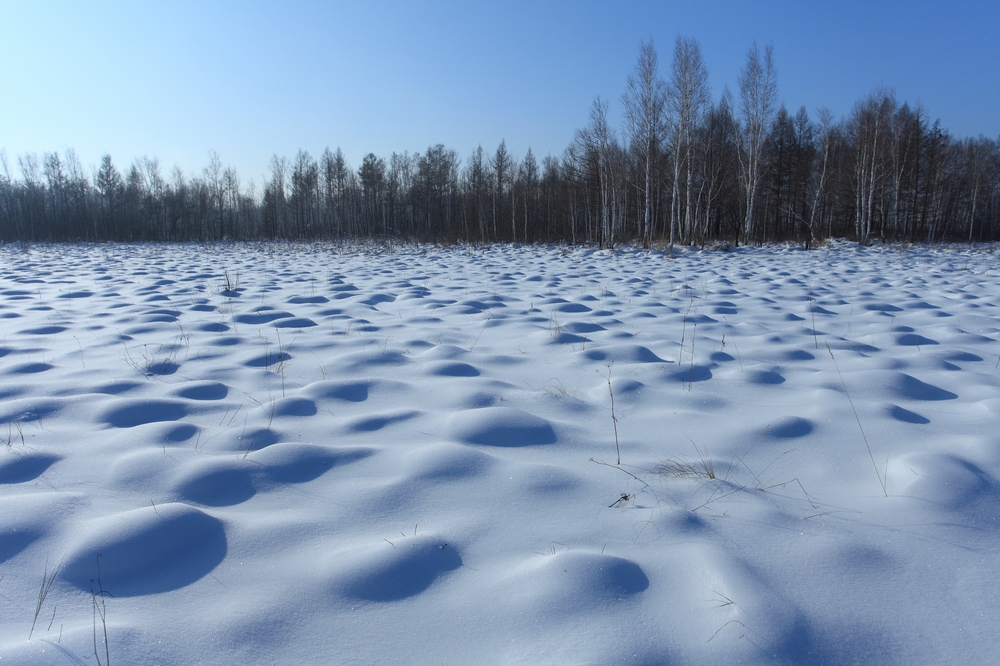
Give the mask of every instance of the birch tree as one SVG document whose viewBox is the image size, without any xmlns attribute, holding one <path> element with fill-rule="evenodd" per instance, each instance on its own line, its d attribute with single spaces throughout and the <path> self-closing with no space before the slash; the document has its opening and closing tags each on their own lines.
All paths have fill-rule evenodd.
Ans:
<svg viewBox="0 0 1000 666">
<path fill-rule="evenodd" d="M 891 122 L 896 110 L 895 96 L 888 89 L 878 89 L 855 107 L 850 126 L 855 151 L 853 177 L 855 196 L 855 232 L 859 243 L 866 244 L 871 234 L 876 207 L 881 199 L 879 195 L 888 169 Z"/>
<path fill-rule="evenodd" d="M 823 198 L 825 196 L 828 177 L 828 171 L 830 167 L 834 127 L 832 113 L 826 108 L 821 108 L 818 113 L 819 123 L 818 128 L 817 147 L 819 167 L 812 169 L 810 182 L 811 194 L 811 201 L 809 211 L 809 217 L 806 223 L 809 236 L 805 244 L 807 250 L 816 239 L 815 229 L 818 223 L 817 215 L 820 210 Z"/>
<path fill-rule="evenodd" d="M 486 224 L 487 220 L 486 203 L 488 199 L 490 187 L 487 182 L 488 167 L 485 152 L 481 145 L 474 150 L 466 161 L 466 166 L 464 172 L 464 181 L 466 196 L 466 204 L 468 213 L 472 216 L 479 233 L 479 241 L 485 241 L 487 237 L 487 231 Z"/>
<path fill-rule="evenodd" d="M 597 96 L 592 105 L 590 115 L 590 123 L 587 128 L 578 133 L 577 141 L 583 146 L 582 157 L 586 160 L 592 159 L 595 165 L 598 177 L 599 209 L 599 247 L 613 247 L 615 241 L 614 234 L 614 209 L 616 198 L 614 171 L 614 149 L 617 143 L 608 121 L 608 102 Z"/>
<path fill-rule="evenodd" d="M 668 95 L 670 113 L 672 122 L 673 164 L 673 180 L 671 214 L 671 247 L 673 243 L 675 230 L 680 223 L 680 199 L 681 171 L 685 171 L 684 180 L 685 200 L 682 239 L 690 239 L 694 226 L 692 198 L 694 187 L 693 179 L 694 171 L 692 144 L 696 129 L 710 100 L 708 86 L 708 73 L 703 61 L 698 41 L 678 37 L 675 44 Z"/>
<path fill-rule="evenodd" d="M 767 45 L 762 56 L 755 42 L 748 51 L 746 63 L 739 76 L 740 108 L 742 123 L 738 129 L 740 148 L 739 152 L 741 183 L 745 199 L 745 209 L 743 223 L 743 242 L 750 242 L 756 232 L 754 215 L 757 194 L 763 174 L 761 155 L 766 131 L 774 114 L 777 94 L 776 72 L 773 57 L 773 46 Z"/>
<path fill-rule="evenodd" d="M 284 236 L 286 232 L 287 212 L 287 201 L 286 197 L 287 187 L 288 165 L 287 159 L 274 154 L 269 163 L 271 177 L 265 184 L 263 200 L 263 215 L 265 223 L 265 233 L 270 238 L 278 238 Z"/>
<path fill-rule="evenodd" d="M 518 169 L 518 180 L 522 194 L 523 226 L 523 239 L 526 243 L 530 240 L 529 236 L 530 220 L 534 221 L 537 217 L 537 203 L 539 196 L 539 169 L 534 155 L 529 147 L 525 156 Z"/>
<path fill-rule="evenodd" d="M 622 97 L 625 110 L 626 131 L 631 142 L 638 150 L 642 162 L 643 184 L 643 202 L 641 232 L 643 246 L 648 248 L 652 239 L 654 223 L 654 195 L 653 191 L 654 171 L 664 134 L 666 117 L 666 93 L 664 84 L 658 73 L 658 58 L 652 41 L 641 43 L 639 56 L 633 73 L 628 76 L 626 90 Z M 671 245 L 673 242 L 673 233 L 671 233 Z"/>
</svg>

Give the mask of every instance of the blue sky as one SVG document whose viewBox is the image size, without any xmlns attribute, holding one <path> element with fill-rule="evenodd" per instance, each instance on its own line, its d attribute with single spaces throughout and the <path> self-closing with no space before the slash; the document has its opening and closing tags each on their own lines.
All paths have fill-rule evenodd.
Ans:
<svg viewBox="0 0 1000 666">
<path fill-rule="evenodd" d="M 420 151 L 440 142 L 464 155 L 480 144 L 491 153 L 502 138 L 518 157 L 530 146 L 537 157 L 560 154 L 586 119 L 594 96 L 609 98 L 614 115 L 642 40 L 653 38 L 666 74 L 677 35 L 700 41 L 716 99 L 726 84 L 733 90 L 750 43 L 774 44 L 780 97 L 792 112 L 804 105 L 812 116 L 823 105 L 840 117 L 878 85 L 894 88 L 899 99 L 920 104 L 956 136 L 1000 136 L 1000 3 L 804 1 L 791 2 L 562 2 L 209 2 L 60 2 L 0 0 L 0 142 L 14 168 L 18 153 L 74 149 L 88 169 L 107 151 L 122 169 L 137 156 L 158 157 L 166 175 L 176 163 L 190 176 L 206 166 L 210 149 L 258 185 L 272 153 L 293 157 L 301 147 L 317 157 L 325 147 L 341 147 L 355 169 L 368 151 L 386 157 L 393 151 Z"/>
</svg>

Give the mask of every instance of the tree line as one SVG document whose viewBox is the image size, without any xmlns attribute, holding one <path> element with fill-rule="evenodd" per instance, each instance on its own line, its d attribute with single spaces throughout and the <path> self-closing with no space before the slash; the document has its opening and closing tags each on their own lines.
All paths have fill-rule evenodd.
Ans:
<svg viewBox="0 0 1000 666">
<path fill-rule="evenodd" d="M 236 239 L 396 238 L 442 242 L 590 242 L 606 247 L 622 242 L 679 244 L 801 242 L 807 245 L 832 237 L 870 241 L 1000 240 L 1000 139 L 953 137 L 921 107 L 898 101 L 891 90 L 879 88 L 855 104 L 849 116 L 838 120 L 823 108 L 812 118 L 803 106 L 793 114 L 779 103 L 773 48 L 749 48 L 735 95 L 726 90 L 713 102 L 698 41 L 678 37 L 669 68 L 662 72 L 653 43 L 643 43 L 621 99 L 623 123 L 612 127 L 609 100 L 595 98 L 586 124 L 559 157 L 514 156 L 503 142 L 491 153 L 479 146 L 464 157 L 438 143 L 422 153 L 367 154 L 355 171 L 340 150 L 325 149 L 318 159 L 301 149 L 293 159 L 273 155 L 262 185 L 246 182 L 213 151 L 204 170 L 190 178 L 176 166 L 166 175 L 156 158 L 138 158 L 122 172 L 108 155 L 87 171 L 73 150 L 10 157 L 0 149 L 0 241 L 174 241 Z"/>
</svg>

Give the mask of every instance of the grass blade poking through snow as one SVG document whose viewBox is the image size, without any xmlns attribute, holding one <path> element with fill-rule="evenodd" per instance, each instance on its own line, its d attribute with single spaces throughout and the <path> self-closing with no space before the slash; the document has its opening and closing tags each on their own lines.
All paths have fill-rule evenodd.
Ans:
<svg viewBox="0 0 1000 666">
<path fill-rule="evenodd" d="M 616 464 L 621 465 L 619 439 L 617 428 L 617 418 L 615 412 L 613 389 L 612 390 L 611 378 L 613 363 L 612 361 L 611 363 L 607 364 L 608 372 L 606 377 L 608 385 L 611 402 L 611 414 L 613 423 L 616 448 L 617 460 Z"/>
<path fill-rule="evenodd" d="M 94 579 L 90 580 L 90 589 L 92 597 L 94 627 L 93 631 L 94 649 L 94 655 L 97 662 L 98 666 L 110 666 L 110 654 L 106 618 L 107 618 L 106 597 L 111 594 L 104 589 L 101 579 L 100 564 L 100 560 L 102 553 L 97 554 L 97 584 L 98 590 L 94 591 Z M 105 651 L 105 660 L 102 664 L 98 651 L 97 630 L 96 623 L 98 615 L 101 618 Z"/>
<path fill-rule="evenodd" d="M 43 580 L 39 592 L 33 620 L 29 634 L 29 641 L 31 639 L 39 614 L 51 587 L 61 566 L 57 566 L 49 576 L 47 567 L 48 563 L 48 558 L 46 558 L 45 567 L 43 574 Z"/>
<path fill-rule="evenodd" d="M 886 481 L 878 469 L 869 441 L 868 441 L 855 406 L 846 385 L 846 383 L 840 370 L 833 353 L 828 343 L 825 344 L 837 371 L 854 414 L 871 459 L 881 487 L 885 496 L 888 497 L 887 492 Z"/>
<path fill-rule="evenodd" d="M 811 297 L 809 300 L 811 316 L 812 316 L 812 331 L 814 338 L 814 343 L 815 349 L 818 349 L 818 339 L 816 330 L 815 319 L 815 309 L 813 301 Z"/>
</svg>

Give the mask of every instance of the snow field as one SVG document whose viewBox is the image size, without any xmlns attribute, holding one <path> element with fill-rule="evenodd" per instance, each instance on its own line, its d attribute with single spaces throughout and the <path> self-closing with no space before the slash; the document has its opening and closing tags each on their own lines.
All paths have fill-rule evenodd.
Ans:
<svg viewBox="0 0 1000 666">
<path fill-rule="evenodd" d="M 807 252 L 791 248 L 679 252 L 547 247 L 374 247 L 229 244 L 0 247 L 0 661 L 25 664 L 96 663 L 94 654 L 121 663 L 732 663 L 987 663 L 1000 647 L 996 632 L 1000 495 L 999 272 L 993 247 L 876 249 L 837 244 Z"/>
</svg>

